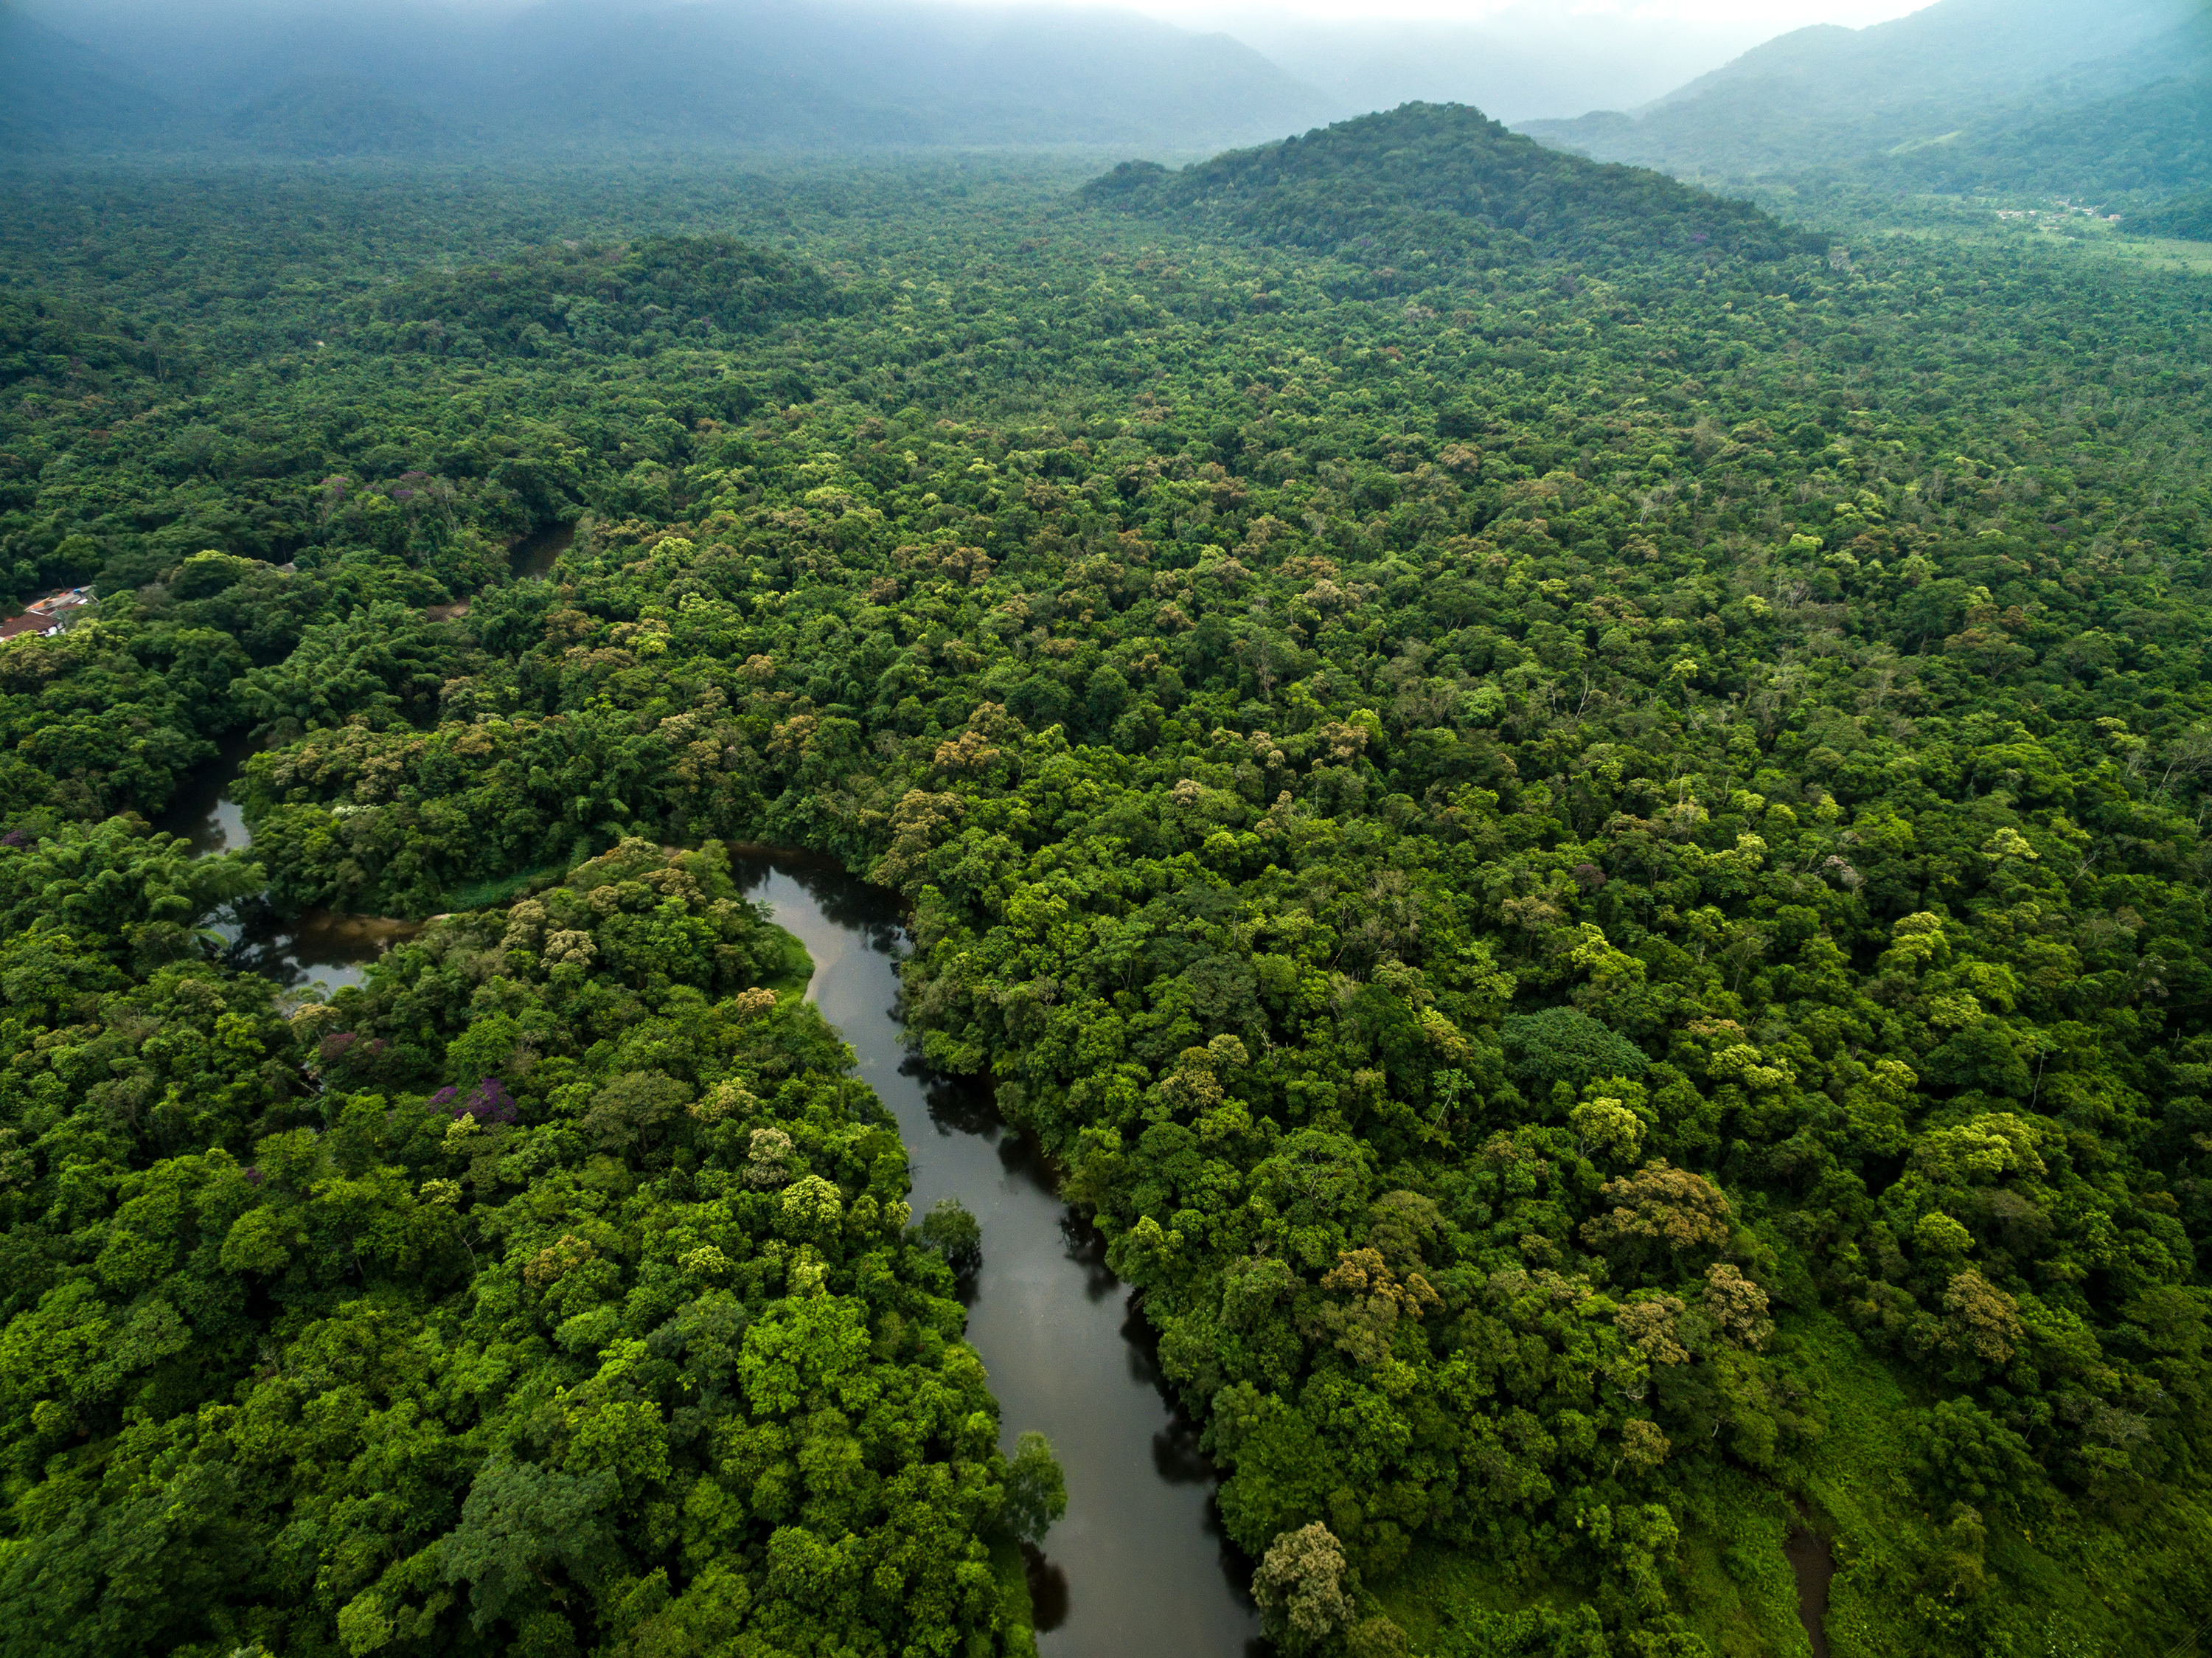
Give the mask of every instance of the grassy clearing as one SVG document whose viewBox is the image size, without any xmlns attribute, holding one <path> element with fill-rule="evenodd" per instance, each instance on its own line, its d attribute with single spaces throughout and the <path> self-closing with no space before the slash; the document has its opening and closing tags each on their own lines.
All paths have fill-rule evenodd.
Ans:
<svg viewBox="0 0 2212 1658">
<path fill-rule="evenodd" d="M 1705 1639 L 1717 1658 L 1810 1658 L 1810 1646 L 1798 1616 L 1796 1579 L 1784 1550 L 1784 1540 L 1797 1522 L 1788 1501 L 1773 1487 L 1731 1469 L 1723 1479 L 1689 1492 L 1680 1558 L 1686 1579 L 1676 1598 L 1690 1626 Z"/>
<path fill-rule="evenodd" d="M 1838 1318 L 1821 1313 L 1790 1320 L 1787 1329 L 1816 1376 L 1827 1430 L 1803 1462 L 1803 1494 L 1819 1527 L 1832 1535 L 1838 1564 L 1826 1627 L 1835 1658 L 1892 1658 L 1917 1644 L 1917 1624 L 1981 1629 L 1984 1649 L 2026 1655 L 2093 1653 L 2103 1658 L 2165 1658 L 2197 1620 L 2211 1612 L 2212 1513 L 2153 1489 L 2087 1503 L 2065 1515 L 1984 1513 L 1986 1590 L 1945 1593 L 1940 1557 L 1947 1515 L 1930 1512 L 1907 1477 L 1911 1447 L 1898 1442 L 1897 1426 L 1936 1396 L 1868 1350 Z"/>
<path fill-rule="evenodd" d="M 567 873 L 568 864 L 556 863 L 521 871 L 499 878 L 469 883 L 450 891 L 441 908 L 447 912 L 509 905 L 521 897 L 556 883 Z"/>
<path fill-rule="evenodd" d="M 2142 237 L 2117 236 L 2099 241 L 2096 249 L 2103 255 L 2119 262 L 2154 270 L 2182 270 L 2198 274 L 2212 274 L 2212 242 Z"/>
<path fill-rule="evenodd" d="M 1412 1655 L 1436 1652 L 1455 1626 L 1479 1621 L 1485 1614 L 1510 1614 L 1546 1607 L 1567 1612 L 1583 1603 L 1580 1590 L 1553 1589 L 1515 1581 L 1508 1563 L 1423 1541 L 1413 1545 L 1402 1565 L 1389 1579 L 1370 1585 L 1371 1602 L 1405 1630 Z"/>
<path fill-rule="evenodd" d="M 2010 224 L 1990 229 L 1966 228 L 1909 233 L 1940 235 L 1953 241 L 1970 241 L 1996 247 L 2021 245 L 2095 259 L 2118 267 L 2148 272 L 2212 273 L 2212 243 L 2128 235 L 2110 226 L 2069 218 L 2048 217 L 2028 223 Z"/>
</svg>

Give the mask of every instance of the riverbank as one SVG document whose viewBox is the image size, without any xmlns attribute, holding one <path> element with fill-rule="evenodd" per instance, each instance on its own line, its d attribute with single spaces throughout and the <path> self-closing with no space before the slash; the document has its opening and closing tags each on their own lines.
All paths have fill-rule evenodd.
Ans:
<svg viewBox="0 0 2212 1658">
<path fill-rule="evenodd" d="M 1214 1471 L 1199 1450 L 1197 1428 L 1172 1406 L 1157 1367 L 1152 1329 L 1108 1267 L 1097 1231 L 1059 1197 L 1057 1174 L 1035 1145 L 1004 1124 L 981 1084 L 930 1073 L 910 1052 L 898 1009 L 906 920 L 898 895 L 856 880 L 832 861 L 782 849 L 732 846 L 732 869 L 748 895 L 765 905 L 787 947 L 766 986 L 809 998 L 853 1050 L 859 1073 L 893 1115 L 908 1159 L 915 1213 L 957 1198 L 982 1228 L 982 1266 L 966 1292 L 969 1340 L 982 1357 L 1000 1408 L 1001 1448 L 1011 1453 L 1021 1431 L 1039 1429 L 1052 1441 L 1067 1482 L 1069 1509 L 1041 1551 L 1000 1546 L 993 1557 L 1004 1603 L 1033 1622 L 1042 1658 L 1120 1658 L 1129 1653 L 1235 1658 L 1263 1651 L 1248 1586 L 1252 1565 L 1224 1541 L 1213 1510 Z M 287 923 L 285 963 L 331 989 L 360 981 L 370 962 L 421 925 L 374 917 L 303 917 Z M 185 804 L 194 844 L 204 850 L 245 850 L 251 838 L 221 788 L 203 777 Z M 342 954 L 342 969 L 315 971 L 316 961 Z M 217 764 L 242 765 L 242 747 Z"/>
<path fill-rule="evenodd" d="M 289 988 L 313 984 L 327 993 L 361 982 L 367 967 L 398 943 L 419 935 L 425 923 L 401 917 L 355 915 L 317 907 L 295 913 L 282 913 L 258 898 L 244 900 L 212 926 L 234 966 L 273 978 Z M 229 789 L 254 748 L 246 732 L 236 732 L 222 741 L 216 757 L 185 777 L 155 827 L 184 838 L 198 857 L 250 850 L 253 836 Z"/>
<path fill-rule="evenodd" d="M 1042 1658 L 1125 1658 L 1133 1654 L 1232 1658 L 1263 1651 L 1247 1586 L 1251 1565 L 1223 1539 L 1213 1510 L 1214 1471 L 1198 1450 L 1196 1429 L 1173 1408 L 1161 1385 L 1147 1324 L 1109 1269 L 1096 1230 L 1059 1198 L 1056 1176 L 1035 1146 L 1004 1124 L 981 1086 L 932 1074 L 910 1054 L 897 1008 L 904 929 L 896 895 L 855 880 L 828 860 L 755 847 L 732 850 L 739 883 L 802 943 L 813 964 L 806 994 L 853 1048 L 860 1074 L 894 1115 L 908 1153 L 917 1215 L 944 1197 L 960 1199 L 982 1227 L 982 1265 L 968 1295 L 968 1338 L 983 1358 L 1000 1406 L 1002 1448 L 1033 1428 L 1051 1439 L 1066 1480 L 1069 1509 L 1025 1570 Z"/>
</svg>

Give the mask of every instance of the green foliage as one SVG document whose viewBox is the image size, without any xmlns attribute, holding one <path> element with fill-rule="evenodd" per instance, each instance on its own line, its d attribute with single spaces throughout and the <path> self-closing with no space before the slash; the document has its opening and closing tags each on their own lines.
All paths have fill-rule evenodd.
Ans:
<svg viewBox="0 0 2212 1658">
<path fill-rule="evenodd" d="M 144 966 L 198 954 L 198 930 L 225 905 L 254 889 L 258 870 L 237 856 L 197 860 L 185 844 L 173 836 L 144 833 L 143 824 L 110 817 L 94 824 L 64 823 L 53 836 L 18 847 L 0 847 L 0 923 L 23 947 L 54 929 L 72 939 L 72 948 L 134 960 Z"/>
<path fill-rule="evenodd" d="M 981 1233 L 980 1224 L 957 1198 L 947 1197 L 934 1204 L 916 1229 L 921 1240 L 938 1252 L 957 1279 L 971 1279 L 981 1264 Z"/>
<path fill-rule="evenodd" d="M 1643 1051 L 1596 1021 L 1571 1008 L 1547 1009 L 1534 1014 L 1509 1015 L 1500 1025 L 1501 1044 L 1509 1069 L 1517 1082 L 1542 1096 L 1554 1082 L 1564 1082 L 1579 1089 L 1602 1076 L 1641 1076 L 1649 1067 Z"/>
<path fill-rule="evenodd" d="M 1359 265 L 1393 267 L 1383 280 L 1401 286 L 1431 260 L 1484 265 L 1522 257 L 1531 245 L 1548 256 L 1608 259 L 1704 249 L 1767 260 L 1798 248 L 1803 240 L 1746 204 L 1717 199 L 1651 171 L 1593 164 L 1581 157 L 1547 150 L 1464 106 L 1411 104 L 1273 144 L 1231 153 L 1171 174 L 1151 163 L 1126 163 L 1084 189 L 1088 199 L 1130 212 L 1175 216 L 1191 224 L 1247 234 L 1259 241 L 1338 254 Z"/>
<path fill-rule="evenodd" d="M 1784 34 L 1632 116 L 1608 112 L 1528 123 L 1530 133 L 1585 154 L 1707 180 L 1785 181 L 1799 192 L 1941 192 L 1943 195 L 2100 202 L 2154 199 L 2204 180 L 2212 157 L 2212 32 L 2202 8 L 2179 0 L 2027 0 L 1999 15 L 1971 0 L 1946 0 L 1864 29 L 1808 28 Z"/>
<path fill-rule="evenodd" d="M 1050 1527 L 1065 1515 L 1067 1501 L 1065 1481 L 1046 1437 L 1031 1430 L 1020 1435 L 1015 1455 L 1008 1460 L 1000 1523 L 1017 1540 L 1034 1545 L 1042 1543 Z"/>
<path fill-rule="evenodd" d="M 7 1321 L 0 1332 L 0 1441 L 13 1533 L 0 1573 L 10 1652 L 161 1653 L 213 1639 L 392 1654 L 756 1640 L 790 1651 L 833 1639 L 856 1651 L 996 1652 L 1016 1642 L 981 1533 L 1002 1520 L 1038 1533 L 1066 1502 L 1042 1442 L 999 1458 L 995 1411 L 938 1257 L 905 1241 L 904 1162 L 884 1113 L 811 1009 L 750 984 L 773 931 L 732 890 L 718 846 L 675 857 L 633 842 L 532 901 L 435 927 L 334 1002 L 281 1006 L 270 984 L 192 963 L 131 979 L 0 969 L 9 1007 Z M 69 926 L 119 937 L 129 925 L 70 904 L 58 875 L 40 890 Z M 9 948 L 18 965 L 57 937 L 33 930 Z M 108 1078 L 76 1098 L 56 1085 L 89 1074 Z"/>
<path fill-rule="evenodd" d="M 462 355 L 560 355 L 562 351 L 646 356 L 677 345 L 724 348 L 785 318 L 823 315 L 840 298 L 820 272 L 797 261 L 722 237 L 647 237 L 628 247 L 561 247 L 534 252 L 507 269 L 421 277 L 380 303 L 368 337 L 402 350 L 432 350 Z"/>
<path fill-rule="evenodd" d="M 2037 1474 L 2036 1465 L 2025 1440 L 1968 1399 L 1941 1401 L 1929 1414 L 1919 1436 L 1918 1472 L 1939 1509 L 1960 1503 L 1981 1509 L 2014 1505 Z"/>
<path fill-rule="evenodd" d="M 2141 214 L 2130 215 L 2125 222 L 2129 232 L 2187 240 L 2212 241 L 2212 188 L 2172 198 Z"/>
<path fill-rule="evenodd" d="M 789 256 L 624 240 L 606 338 L 574 332 L 593 266 L 544 207 L 479 266 L 392 283 L 356 240 L 388 208 L 359 180 L 327 183 L 347 294 L 210 301 L 197 381 L 40 348 L 7 405 L 9 557 L 23 574 L 104 558 L 102 613 L 60 637 L 0 649 L 14 847 L 0 850 L 6 1253 L 7 1602 L 25 1650 L 726 1647 L 1016 1641 L 984 1535 L 1033 1529 L 1049 1484 L 1014 1482 L 953 1295 L 971 1231 L 904 1214 L 905 1160 L 829 1030 L 787 995 L 794 959 L 730 882 L 723 839 L 798 842 L 868 871 L 913 905 L 905 1009 L 929 1061 L 991 1081 L 1097 1222 L 1220 1470 L 1224 1529 L 1263 1564 L 1276 1616 L 1346 1650 L 1668 1652 L 1772 1642 L 1789 1498 L 1836 1539 L 1835 1649 L 1976 1654 L 2060 1636 L 2156 1658 L 2205 1594 L 2206 862 L 2212 475 L 2202 294 L 2034 253 L 1896 241 L 1831 263 L 1724 204 L 1525 150 L 1455 112 L 1413 111 L 1218 163 L 1218 207 L 1152 174 L 1066 202 L 1037 180 L 908 174 L 711 197 L 799 243 Z M 419 915 L 538 871 L 570 878 L 493 913 L 445 918 L 324 1010 L 211 964 L 191 935 L 249 878 L 140 831 L 212 735 L 264 727 L 240 792 L 276 903 Z M 726 267 L 811 295 L 801 259 L 835 295 L 685 332 L 647 296 Z M 211 184 L 209 271 L 279 271 L 222 240 L 264 208 Z M 553 582 L 508 578 L 507 541 L 555 521 L 576 527 Z M 1442 1559 L 1468 1564 L 1426 1624 L 1392 1590 Z M 15 241 L 40 292 L 89 286 L 72 259 Z M 150 252 L 100 289 L 151 312 Z M 149 249 L 180 209 L 140 202 Z M 39 329 L 96 325 L 40 300 Z M 1703 214 L 1741 241 L 1678 239 Z"/>
</svg>

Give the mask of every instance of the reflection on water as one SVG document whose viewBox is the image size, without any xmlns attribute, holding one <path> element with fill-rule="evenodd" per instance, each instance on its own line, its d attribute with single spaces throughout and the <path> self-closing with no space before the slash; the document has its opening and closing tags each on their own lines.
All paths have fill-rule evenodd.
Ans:
<svg viewBox="0 0 2212 1658">
<path fill-rule="evenodd" d="M 517 578 L 549 578 L 560 554 L 572 545 L 576 527 L 572 521 L 542 527 L 514 544 L 510 553 L 510 567 Z"/>
<path fill-rule="evenodd" d="M 1025 1577 L 1030 1597 L 1033 1627 L 1041 1634 L 1060 1630 L 1066 1625 L 1069 1609 L 1069 1589 L 1066 1570 L 1033 1546 L 1024 1545 Z"/>
<path fill-rule="evenodd" d="M 344 915 L 319 908 L 292 915 L 281 914 L 258 895 L 240 901 L 216 916 L 210 929 L 223 943 L 226 960 L 237 968 L 264 974 L 287 988 L 318 984 L 327 993 L 362 981 L 365 968 L 398 942 L 420 932 L 420 924 L 392 918 Z M 157 827 L 185 838 L 197 856 L 250 850 L 252 836 L 229 790 L 253 749 L 242 732 L 223 741 L 216 759 L 195 771 L 182 784 Z"/>
<path fill-rule="evenodd" d="M 345 915 L 319 908 L 306 911 L 281 923 L 264 945 L 269 958 L 262 971 L 271 972 L 287 984 L 311 979 L 331 989 L 362 982 L 366 966 L 422 930 L 420 923 L 391 917 Z M 298 981 L 284 976 L 287 968 L 298 974 Z"/>
<path fill-rule="evenodd" d="M 1213 1472 L 1199 1449 L 1196 1431 L 1162 1393 L 1152 1330 L 1106 1266 L 1098 1234 L 1058 1198 L 1054 1173 L 1030 1142 L 1006 1128 L 981 1089 L 931 1075 L 908 1055 L 896 1013 L 896 957 L 905 937 L 893 899 L 823 862 L 743 848 L 734 861 L 740 881 L 805 943 L 817 966 L 808 994 L 854 1049 L 862 1075 L 895 1114 L 911 1157 L 917 1213 L 945 1196 L 958 1196 L 982 1225 L 983 1264 L 969 1295 L 969 1337 L 984 1358 L 1002 1409 L 1003 1444 L 1031 1428 L 1050 1437 L 1066 1477 L 1070 1506 L 1028 1573 L 1043 1658 L 1239 1658 L 1264 1650 L 1247 1593 L 1250 1566 L 1222 1536 L 1212 1503 Z"/>
<path fill-rule="evenodd" d="M 197 768 L 180 782 L 168 808 L 156 827 L 187 839 L 196 856 L 246 849 L 252 842 L 239 806 L 229 796 L 229 787 L 240 774 L 253 747 L 246 733 L 240 732 L 222 740 L 216 759 Z"/>
</svg>

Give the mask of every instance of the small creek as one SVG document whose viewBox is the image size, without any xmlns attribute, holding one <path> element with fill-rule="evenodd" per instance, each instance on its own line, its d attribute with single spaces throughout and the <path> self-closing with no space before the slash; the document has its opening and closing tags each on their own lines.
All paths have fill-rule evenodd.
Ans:
<svg viewBox="0 0 2212 1658">
<path fill-rule="evenodd" d="M 398 942 L 419 932 L 419 923 L 386 917 L 345 915 L 319 908 L 287 916 L 253 897 L 218 915 L 210 928 L 223 940 L 232 965 L 273 978 L 286 987 L 318 984 L 327 992 L 362 981 L 365 967 Z M 225 739 L 218 756 L 185 779 L 156 827 L 186 838 L 197 856 L 247 849 L 252 838 L 230 791 L 252 748 L 244 733 Z"/>
<path fill-rule="evenodd" d="M 366 967 L 397 943 L 418 933 L 420 924 L 389 917 L 351 916 L 319 908 L 286 917 L 259 899 L 249 899 L 216 918 L 211 928 L 224 942 L 232 964 L 270 976 L 287 987 L 318 984 L 327 992 L 361 982 Z M 252 838 L 230 790 L 253 748 L 245 733 L 224 739 L 217 757 L 185 777 L 156 827 L 186 838 L 197 856 L 249 849 Z M 545 526 L 515 543 L 510 550 L 511 568 L 517 579 L 545 578 L 574 538 L 572 522 Z"/>
<path fill-rule="evenodd" d="M 1070 1506 L 1029 1572 L 1043 1658 L 1240 1658 L 1265 1652 L 1245 1584 L 1251 1567 L 1222 1537 L 1213 1508 L 1214 1478 L 1189 1423 L 1171 1408 L 1160 1387 L 1147 1326 L 1104 1262 L 1095 1231 L 1059 1198 L 1054 1174 L 1030 1143 L 1006 1127 L 980 1090 L 927 1073 L 910 1055 L 896 1009 L 903 928 L 894 897 L 811 857 L 754 851 L 734 859 L 739 879 L 811 952 L 817 967 L 807 994 L 855 1051 L 861 1075 L 893 1112 L 910 1156 L 917 1214 L 944 1197 L 957 1197 L 981 1223 L 983 1262 L 969 1301 L 969 1337 L 988 1368 L 1009 1452 L 1018 1432 L 1035 1429 L 1050 1437 L 1066 1476 Z"/>
<path fill-rule="evenodd" d="M 1830 1647 L 1826 1628 L 1832 1582 L 1838 1570 L 1831 1542 L 1805 1525 L 1791 1529 L 1785 1540 L 1784 1551 L 1796 1579 L 1800 1620 L 1807 1634 L 1813 1658 L 1830 1658 Z"/>
</svg>

